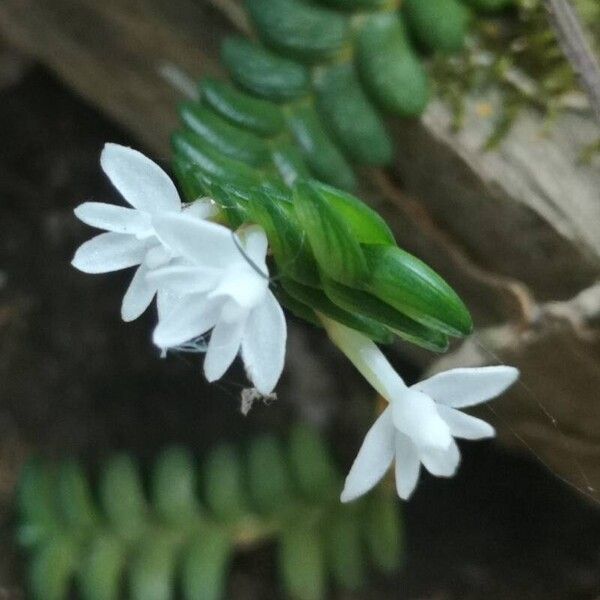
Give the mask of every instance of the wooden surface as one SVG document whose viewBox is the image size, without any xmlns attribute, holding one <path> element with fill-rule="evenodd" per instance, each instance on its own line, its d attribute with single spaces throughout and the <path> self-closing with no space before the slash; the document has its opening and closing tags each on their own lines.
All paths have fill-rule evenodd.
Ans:
<svg viewBox="0 0 600 600">
<path fill-rule="evenodd" d="M 575 310 L 579 293 L 594 284 L 600 270 L 600 165 L 578 165 L 579 151 L 599 133 L 592 120 L 576 114 L 564 117 L 547 132 L 538 114 L 524 114 L 497 151 L 483 152 L 482 145 L 491 128 L 494 98 L 471 102 L 466 126 L 458 135 L 451 130 L 449 109 L 435 100 L 420 122 L 391 121 L 399 149 L 395 169 L 363 172 L 364 194 L 392 222 L 400 244 L 412 250 L 443 273 L 467 300 L 479 326 L 478 336 L 444 360 L 445 364 L 495 362 L 497 357 L 521 367 L 524 385 L 492 406 L 501 416 L 499 426 L 502 440 L 534 455 L 585 493 L 600 499 L 600 430 L 600 347 L 594 336 L 596 313 Z M 79 0 L 1 0 L 0 31 L 5 40 L 49 66 L 72 87 L 136 135 L 142 147 L 161 160 L 168 161 L 168 137 L 176 122 L 174 107 L 181 94 L 164 75 L 174 69 L 190 77 L 219 72 L 218 42 L 226 32 L 244 26 L 236 2 L 188 0 L 107 1 Z M 545 310 L 556 301 L 566 301 L 568 316 L 550 318 Z M 432 355 L 415 354 L 415 358 L 429 364 Z M 477 340 L 486 350 L 473 351 Z"/>
</svg>

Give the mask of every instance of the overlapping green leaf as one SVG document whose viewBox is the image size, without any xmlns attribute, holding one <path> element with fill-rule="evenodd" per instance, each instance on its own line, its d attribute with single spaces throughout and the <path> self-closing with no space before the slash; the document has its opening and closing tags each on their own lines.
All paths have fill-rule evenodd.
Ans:
<svg viewBox="0 0 600 600">
<path fill-rule="evenodd" d="M 382 488 L 352 506 L 340 505 L 341 478 L 321 434 L 307 425 L 294 425 L 286 445 L 273 435 L 262 435 L 250 441 L 242 454 L 230 445 L 220 446 L 210 453 L 199 472 L 187 450 L 172 447 L 160 454 L 146 484 L 137 463 L 128 455 L 116 454 L 102 465 L 99 481 L 98 506 L 81 466 L 75 461 L 66 461 L 57 468 L 37 460 L 26 466 L 19 486 L 20 540 L 30 554 L 27 596 L 35 600 L 66 600 L 75 589 L 82 600 L 119 600 L 122 596 L 136 600 L 169 600 L 180 595 L 185 600 L 220 600 L 227 597 L 227 574 L 236 548 L 263 541 L 276 542 L 282 588 L 291 599 L 324 600 L 330 577 L 342 588 L 356 590 L 366 581 L 369 560 L 388 573 L 400 563 L 398 509 L 394 495 Z"/>
</svg>

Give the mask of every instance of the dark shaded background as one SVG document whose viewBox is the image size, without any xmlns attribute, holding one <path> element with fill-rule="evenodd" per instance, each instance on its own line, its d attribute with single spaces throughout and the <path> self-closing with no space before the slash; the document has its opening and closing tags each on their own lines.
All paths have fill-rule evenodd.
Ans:
<svg viewBox="0 0 600 600">
<path fill-rule="evenodd" d="M 322 334 L 297 324 L 292 327 L 287 372 L 274 405 L 254 408 L 247 419 L 239 415 L 239 393 L 244 381 L 239 367 L 217 386 L 203 384 L 199 359 L 187 356 L 160 360 L 150 342 L 152 313 L 131 324 L 120 323 L 118 306 L 131 273 L 85 276 L 68 265 L 75 247 L 94 233 L 73 218 L 72 208 L 86 199 L 109 201 L 117 198 L 99 169 L 98 155 L 105 140 L 140 146 L 38 67 L 31 68 L 19 82 L 0 91 L 0 599 L 22 597 L 22 558 L 12 542 L 13 515 L 11 501 L 19 464 L 31 450 L 52 455 L 77 454 L 93 466 L 113 449 L 129 449 L 143 460 L 150 460 L 161 446 L 177 441 L 201 453 L 218 440 L 243 438 L 256 429 L 283 429 L 292 418 L 305 417 L 325 426 L 342 468 L 347 468 L 367 427 L 371 394 L 351 368 L 324 342 Z M 404 506 L 408 563 L 395 580 L 374 579 L 373 589 L 352 598 L 571 600 L 600 598 L 600 513 L 537 464 L 524 448 L 522 456 L 508 455 L 493 443 L 464 444 L 464 463 L 457 477 L 449 481 L 424 477 L 413 500 Z M 271 547 L 240 556 L 234 567 L 229 597 L 233 599 L 278 599 Z M 405 374 L 419 375 L 397 356 L 395 361 Z"/>
</svg>

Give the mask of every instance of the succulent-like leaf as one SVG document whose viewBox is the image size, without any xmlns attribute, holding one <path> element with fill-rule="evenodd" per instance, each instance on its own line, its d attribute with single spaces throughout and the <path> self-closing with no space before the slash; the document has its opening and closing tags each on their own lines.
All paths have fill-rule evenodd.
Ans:
<svg viewBox="0 0 600 600">
<path fill-rule="evenodd" d="M 350 30 L 347 17 L 337 12 L 298 0 L 246 0 L 246 6 L 253 22 L 265 44 L 285 54 L 308 61 L 328 59 L 338 54 L 349 40 Z"/>
<path fill-rule="evenodd" d="M 460 336 L 469 334 L 472 328 L 472 322 L 468 311 L 458 296 L 446 282 L 422 261 L 397 247 L 378 245 L 363 245 L 363 251 L 367 261 L 370 278 L 366 288 L 369 292 L 419 323 L 448 335 Z"/>
<path fill-rule="evenodd" d="M 209 109 L 202 106 L 196 102 L 185 102 L 179 105 L 179 115 L 182 122 L 188 129 L 198 135 L 225 156 L 253 167 L 259 167 L 267 165 L 270 160 L 269 150 L 264 140 L 255 134 L 228 123 Z"/>
<path fill-rule="evenodd" d="M 446 53 L 454 53 L 460 51 L 464 44 L 470 17 L 469 9 L 458 0 L 438 0 L 434 3 L 421 0 L 404 0 L 404 12 L 408 24 L 413 34 L 419 43 L 429 51 L 438 51 Z"/>
<path fill-rule="evenodd" d="M 448 338 L 442 333 L 431 329 L 408 317 L 390 305 L 368 293 L 348 287 L 330 280 L 324 280 L 323 285 L 325 293 L 329 299 L 337 305 L 354 314 L 358 314 L 384 324 L 400 337 L 412 343 L 433 351 L 442 352 L 448 348 Z"/>
<path fill-rule="evenodd" d="M 390 244 L 395 245 L 394 237 L 389 227 L 382 217 L 361 200 L 351 194 L 314 180 L 302 182 L 316 194 L 320 196 L 326 204 L 330 206 L 348 226 L 354 238 L 361 244 Z"/>
<path fill-rule="evenodd" d="M 82 563 L 78 579 L 82 600 L 115 600 L 120 597 L 123 571 L 126 560 L 126 546 L 113 534 L 101 534 L 93 540 Z"/>
<path fill-rule="evenodd" d="M 263 98 L 279 102 L 297 99 L 307 95 L 310 90 L 310 78 L 308 70 L 302 65 L 285 58 L 280 57 L 245 39 L 236 37 L 230 37 L 223 43 L 221 56 L 233 79 L 239 86 Z"/>
<path fill-rule="evenodd" d="M 402 522 L 398 504 L 392 495 L 383 493 L 379 490 L 367 497 L 362 507 L 363 515 L 361 522 L 366 543 L 372 561 L 377 568 L 384 573 L 391 573 L 396 570 L 401 562 L 404 548 Z"/>
<path fill-rule="evenodd" d="M 39 543 L 56 533 L 58 528 L 59 516 L 55 495 L 55 475 L 52 470 L 45 468 L 38 459 L 30 459 L 23 468 L 17 492 L 17 498 L 23 519 L 23 523 L 18 532 L 18 539 L 21 544 L 28 547 Z"/>
<path fill-rule="evenodd" d="M 303 424 L 298 424 L 292 428 L 289 438 L 289 454 L 293 473 L 297 484 L 303 496 L 310 501 L 317 503 L 337 495 L 340 483 L 330 456 L 325 446 L 322 438 L 314 428 Z"/>
<path fill-rule="evenodd" d="M 180 131 L 172 135 L 172 144 L 175 155 L 185 159 L 202 172 L 213 177 L 237 183 L 243 186 L 255 185 L 261 182 L 259 174 L 249 166 L 242 162 L 230 158 L 224 155 L 212 146 L 205 139 L 190 131 Z"/>
<path fill-rule="evenodd" d="M 61 464 L 58 473 L 59 508 L 67 526 L 82 532 L 94 527 L 97 522 L 98 516 L 93 501 L 88 481 L 80 464 L 76 460 L 72 459 Z"/>
<path fill-rule="evenodd" d="M 211 452 L 204 465 L 204 493 L 207 505 L 213 514 L 224 523 L 233 523 L 242 518 L 247 511 L 248 504 L 243 482 L 241 460 L 234 447 L 230 445 L 223 445 Z"/>
<path fill-rule="evenodd" d="M 297 218 L 305 232 L 318 265 L 321 270 L 334 280 L 347 285 L 358 285 L 367 278 L 367 266 L 358 240 L 352 235 L 352 231 L 346 222 L 318 191 L 307 182 L 299 181 L 294 186 L 294 207 Z"/>
<path fill-rule="evenodd" d="M 248 210 L 249 218 L 263 227 L 266 232 L 280 273 L 306 285 L 319 286 L 319 276 L 318 269 L 307 238 L 303 233 L 297 221 L 292 205 L 277 201 L 269 191 L 256 189 L 249 192 Z"/>
<path fill-rule="evenodd" d="M 321 323 L 314 310 L 308 305 L 287 293 L 280 285 L 274 291 L 275 295 L 282 306 L 283 306 L 295 316 L 308 322 L 318 327 L 322 327 Z"/>
<path fill-rule="evenodd" d="M 325 558 L 322 540 L 318 531 L 314 528 L 302 523 L 289 524 L 283 531 L 279 545 L 279 562 L 283 586 L 291 600 L 324 600 L 326 592 L 326 577 Z"/>
<path fill-rule="evenodd" d="M 291 109 L 287 119 L 288 125 L 294 136 L 302 154 L 308 165 L 317 178 L 338 187 L 351 190 L 356 187 L 356 181 L 353 170 L 342 153 L 333 142 L 326 130 L 322 119 L 312 106 L 308 104 L 302 104 Z"/>
<path fill-rule="evenodd" d="M 327 557 L 329 568 L 337 584 L 342 588 L 353 591 L 357 591 L 365 585 L 367 579 L 366 570 L 366 556 L 363 550 L 363 543 L 359 513 L 360 505 L 350 504 L 335 514 L 325 528 Z"/>
<path fill-rule="evenodd" d="M 183 596 L 185 600 L 221 600 L 225 598 L 226 578 L 233 549 L 233 543 L 227 532 L 215 527 L 210 527 L 203 530 L 190 544 L 186 550 L 183 564 L 182 581 Z"/>
<path fill-rule="evenodd" d="M 162 452 L 157 459 L 152 475 L 152 499 L 153 505 L 159 517 L 167 523 L 182 526 L 188 526 L 199 518 L 201 511 L 197 498 L 197 490 L 196 471 L 193 458 L 189 452 L 183 448 L 172 447 Z"/>
<path fill-rule="evenodd" d="M 273 435 L 265 434 L 254 439 L 248 448 L 248 469 L 250 492 L 253 504 L 262 514 L 270 515 L 282 511 L 291 503 L 293 496 L 292 485 L 287 467 L 286 458 L 281 442 Z"/>
<path fill-rule="evenodd" d="M 76 566 L 76 557 L 77 545 L 72 537 L 67 534 L 58 533 L 46 542 L 39 552 L 34 555 L 29 572 L 29 591 L 33 600 L 65 600 L 68 596 L 69 590 Z"/>
<path fill-rule="evenodd" d="M 174 584 L 177 546 L 170 533 L 151 533 L 142 545 L 137 546 L 137 552 L 133 559 L 129 569 L 129 576 L 128 587 L 130 600 L 172 600 L 174 596 Z"/>
<path fill-rule="evenodd" d="M 306 286 L 282 276 L 281 283 L 285 293 L 296 301 L 313 309 L 351 328 L 363 333 L 373 340 L 382 343 L 387 344 L 393 342 L 393 334 L 386 326 L 373 319 L 345 310 L 330 300 L 321 289 Z"/>
<path fill-rule="evenodd" d="M 360 30 L 358 44 L 358 64 L 361 75 L 370 93 L 377 103 L 385 110 L 401 116 L 413 117 L 422 113 L 429 99 L 429 87 L 428 78 L 423 66 L 410 45 L 405 24 L 400 13 L 383 13 L 369 16 Z"/>
<path fill-rule="evenodd" d="M 249 130 L 263 137 L 275 136 L 282 131 L 285 125 L 279 106 L 271 102 L 251 96 L 221 81 L 211 78 L 204 78 L 200 83 L 201 100 L 215 112 L 235 125 Z"/>
<path fill-rule="evenodd" d="M 357 76 L 354 65 L 341 63 L 330 67 L 317 79 L 317 107 L 331 131 L 334 137 L 351 160 L 359 164 L 380 166 L 389 164 L 393 157 L 393 143 L 377 110 L 368 99 Z"/>
<path fill-rule="evenodd" d="M 139 470 L 131 457 L 125 454 L 119 454 L 110 458 L 102 471 L 99 488 L 101 502 L 104 513 L 112 526 L 121 531 L 124 537 L 135 537 L 143 529 L 145 522 L 147 509 L 142 482 L 139 475 Z"/>
</svg>

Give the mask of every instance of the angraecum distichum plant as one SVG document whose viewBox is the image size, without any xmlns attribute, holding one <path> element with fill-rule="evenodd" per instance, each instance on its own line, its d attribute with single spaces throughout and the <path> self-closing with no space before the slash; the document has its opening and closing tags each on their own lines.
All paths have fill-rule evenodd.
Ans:
<svg viewBox="0 0 600 600">
<path fill-rule="evenodd" d="M 236 550 L 269 540 L 278 546 L 280 578 L 288 596 L 302 600 L 324 599 L 328 574 L 342 587 L 355 590 L 363 584 L 370 562 L 380 571 L 391 572 L 401 563 L 401 536 L 395 495 L 407 500 L 416 488 L 422 468 L 439 477 L 453 477 L 461 461 L 457 439 L 475 440 L 494 436 L 491 425 L 462 411 L 498 396 L 516 381 L 519 371 L 508 365 L 451 369 L 408 386 L 381 349 L 397 340 L 436 353 L 444 352 L 452 339 L 468 336 L 474 326 L 468 309 L 449 283 L 417 257 L 399 247 L 386 221 L 357 196 L 357 165 L 387 166 L 394 155 L 384 116 L 418 117 L 428 103 L 430 84 L 424 56 L 460 53 L 479 14 L 511 9 L 511 2 L 446 0 L 393 2 L 385 0 L 247 0 L 246 7 L 255 36 L 224 39 L 221 58 L 231 80 L 205 78 L 199 84 L 199 96 L 180 105 L 181 126 L 172 137 L 172 169 L 177 185 L 158 164 L 134 149 L 107 142 L 99 159 L 102 169 L 125 203 L 85 202 L 74 209 L 82 222 L 103 231 L 78 248 L 71 264 L 89 274 L 134 269 L 120 309 L 124 321 L 136 320 L 152 305 L 157 317 L 151 338 L 161 356 L 185 350 L 203 355 L 203 375 L 210 383 L 220 380 L 239 356 L 249 380 L 243 398 L 272 397 L 285 366 L 287 334 L 286 311 L 319 329 L 350 361 L 386 403 L 373 422 L 345 479 L 339 478 L 318 434 L 303 427 L 292 430 L 287 450 L 272 436 L 250 439 L 244 459 L 230 446 L 221 447 L 203 461 L 198 480 L 193 462 L 184 449 L 167 450 L 143 480 L 132 457 L 117 456 L 103 467 L 95 496 L 81 467 L 69 460 L 59 467 L 32 462 L 23 474 L 20 541 L 31 549 L 30 587 L 35 598 L 64 599 L 74 583 L 85 600 L 111 600 L 122 596 L 147 600 L 224 598 L 228 562 Z M 392 466 L 395 485 L 374 489 Z"/>
<path fill-rule="evenodd" d="M 32 458 L 22 473 L 18 494 L 20 518 L 18 540 L 30 555 L 29 588 L 32 598 L 43 600 L 66 600 L 74 589 L 83 600 L 164 600 L 179 597 L 189 600 L 218 600 L 226 598 L 228 574 L 234 555 L 268 544 L 275 545 L 278 577 L 288 598 L 303 600 L 325 599 L 330 582 L 347 591 L 362 590 L 370 572 L 391 573 L 400 566 L 403 556 L 403 540 L 399 509 L 390 488 L 384 487 L 354 504 L 340 504 L 338 499 L 342 480 L 324 440 L 314 428 L 295 424 L 284 440 L 270 434 L 259 434 L 240 447 L 224 444 L 215 448 L 198 463 L 184 447 L 170 447 L 161 452 L 149 469 L 143 470 L 129 454 L 115 454 L 102 464 L 95 489 L 81 465 L 70 458 L 58 463 Z"/>
</svg>

